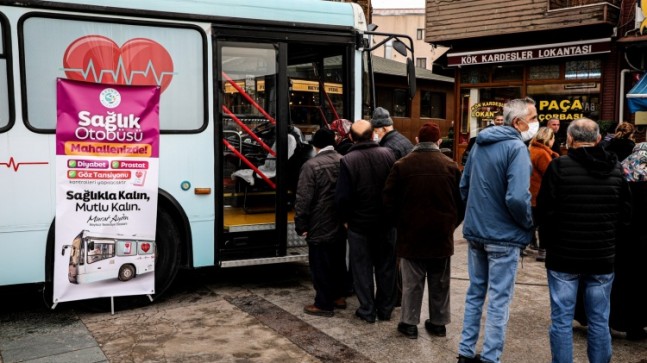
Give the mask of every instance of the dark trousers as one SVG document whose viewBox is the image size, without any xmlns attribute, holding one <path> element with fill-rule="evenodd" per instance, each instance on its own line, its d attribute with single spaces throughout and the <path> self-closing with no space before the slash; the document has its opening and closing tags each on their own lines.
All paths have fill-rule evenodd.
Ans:
<svg viewBox="0 0 647 363">
<path fill-rule="evenodd" d="M 446 257 L 442 258 L 416 259 L 400 258 L 400 267 L 403 281 L 402 304 L 402 313 L 401 322 L 416 326 L 420 321 L 420 315 L 425 285 L 425 279 L 426 277 L 428 288 L 428 301 L 429 319 L 432 324 L 437 325 L 446 325 L 451 321 L 450 310 L 450 285 L 451 257 Z"/>
<path fill-rule="evenodd" d="M 334 310 L 334 301 L 339 298 L 345 296 L 346 262 L 345 260 L 346 242 L 343 238 L 324 243 L 313 244 L 309 243 L 309 264 L 314 288 L 316 292 L 314 305 L 319 308 L 325 310 Z"/>
<path fill-rule="evenodd" d="M 351 230 L 348 231 L 348 238 L 350 253 L 350 264 L 352 271 L 355 291 L 360 305 L 356 313 L 364 317 L 373 318 L 378 314 L 384 317 L 390 317 L 395 305 L 396 272 L 395 267 L 395 227 L 384 232 L 368 235 L 357 233 Z M 375 272 L 375 284 L 373 275 Z"/>
</svg>

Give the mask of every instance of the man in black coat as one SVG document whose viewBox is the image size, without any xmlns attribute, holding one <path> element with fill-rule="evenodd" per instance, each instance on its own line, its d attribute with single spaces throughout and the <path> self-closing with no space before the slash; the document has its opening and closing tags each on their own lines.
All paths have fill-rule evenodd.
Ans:
<svg viewBox="0 0 647 363">
<path fill-rule="evenodd" d="M 351 138 L 355 143 L 341 160 L 340 171 L 335 198 L 338 212 L 343 222 L 347 227 L 351 267 L 355 289 L 360 305 L 356 312 L 357 316 L 369 323 L 374 323 L 376 318 L 389 321 L 395 305 L 395 229 L 386 219 L 382 198 L 382 191 L 391 168 L 395 161 L 393 153 L 388 149 L 380 146 L 371 139 L 373 134 L 370 122 L 358 119 L 351 128 Z M 373 269 L 375 271 L 376 293 L 374 289 Z"/>
<path fill-rule="evenodd" d="M 380 146 L 389 148 L 394 154 L 396 160 L 398 160 L 409 153 L 413 149 L 413 145 L 410 140 L 396 130 L 394 129 L 393 122 L 388 111 L 381 107 L 377 107 L 374 112 L 371 120 L 371 124 L 374 133 L 377 137 Z"/>
<path fill-rule="evenodd" d="M 336 212 L 334 202 L 336 185 L 339 173 L 341 155 L 334 150 L 335 138 L 333 131 L 326 129 L 320 129 L 314 134 L 311 144 L 315 147 L 316 155 L 310 159 L 302 166 L 297 188 L 295 206 L 295 229 L 298 234 L 306 237 L 309 249 L 309 262 L 314 286 L 316 293 L 314 304 L 305 306 L 303 311 L 308 314 L 329 317 L 334 315 L 334 308 L 345 308 L 346 304 L 344 296 L 343 282 L 345 277 L 345 232 Z"/>
<path fill-rule="evenodd" d="M 623 176 L 623 170 L 616 157 L 597 145 L 600 140 L 599 127 L 594 121 L 585 118 L 572 121 L 567 130 L 568 154 L 552 161 L 544 175 L 537 200 L 537 222 L 542 226 L 540 238 L 546 247 L 546 264 L 551 304 L 551 324 L 549 332 L 553 362 L 573 362 L 572 325 L 578 288 L 584 288 L 584 301 L 588 324 L 587 341 L 589 362 L 610 362 L 612 351 L 609 327 L 610 298 L 614 272 L 615 245 L 621 225 L 629 223 L 631 216 L 631 199 L 628 185 Z"/>
</svg>

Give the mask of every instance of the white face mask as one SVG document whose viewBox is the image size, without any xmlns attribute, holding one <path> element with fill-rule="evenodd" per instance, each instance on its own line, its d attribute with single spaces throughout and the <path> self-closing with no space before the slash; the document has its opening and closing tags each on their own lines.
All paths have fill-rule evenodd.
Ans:
<svg viewBox="0 0 647 363">
<path fill-rule="evenodd" d="M 539 123 L 537 122 L 533 122 L 528 124 L 528 130 L 521 132 L 521 135 L 524 142 L 532 139 L 537 133 L 539 129 Z"/>
<path fill-rule="evenodd" d="M 374 132 L 373 135 L 373 141 L 378 142 L 380 141 L 378 134 Z"/>
</svg>

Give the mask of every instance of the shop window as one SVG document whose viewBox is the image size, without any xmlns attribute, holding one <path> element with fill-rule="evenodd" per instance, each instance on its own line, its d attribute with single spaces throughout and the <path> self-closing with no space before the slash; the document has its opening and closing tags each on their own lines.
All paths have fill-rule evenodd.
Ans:
<svg viewBox="0 0 647 363">
<path fill-rule="evenodd" d="M 0 21 L 0 131 L 9 125 L 10 118 L 9 107 L 9 98 L 8 75 L 7 71 L 8 63 L 4 38 L 7 33 L 4 28 L 5 24 L 4 22 Z"/>
<path fill-rule="evenodd" d="M 498 66 L 495 66 L 493 71 L 492 80 L 493 82 L 510 81 L 521 81 L 523 78 L 523 66 L 511 66 L 502 65 Z"/>
<path fill-rule="evenodd" d="M 426 63 L 427 59 L 425 58 L 416 58 L 416 67 L 426 69 Z"/>
<path fill-rule="evenodd" d="M 402 117 L 410 117 L 409 101 L 406 89 L 383 87 L 377 87 L 377 106 L 385 108 L 390 112 L 391 116 Z"/>
<path fill-rule="evenodd" d="M 601 78 L 602 70 L 602 64 L 600 59 L 596 59 L 594 60 L 586 60 L 570 61 L 565 63 L 565 79 L 568 80 L 595 79 Z"/>
<path fill-rule="evenodd" d="M 560 79 L 560 68 L 558 64 L 554 64 L 552 65 L 537 65 L 529 67 L 529 80 L 539 80 Z"/>
<path fill-rule="evenodd" d="M 489 68 L 481 67 L 466 67 L 461 70 L 461 83 L 466 84 L 470 84 L 485 83 L 489 82 Z"/>
<path fill-rule="evenodd" d="M 446 99 L 444 93 L 427 91 L 422 91 L 421 93 L 420 116 L 422 117 L 444 119 L 446 114 Z"/>
</svg>

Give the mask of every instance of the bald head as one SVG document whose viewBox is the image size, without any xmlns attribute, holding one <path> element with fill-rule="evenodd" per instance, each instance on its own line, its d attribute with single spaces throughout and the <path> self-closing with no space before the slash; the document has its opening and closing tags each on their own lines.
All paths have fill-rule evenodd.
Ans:
<svg viewBox="0 0 647 363">
<path fill-rule="evenodd" d="M 600 138 L 599 128 L 598 124 L 594 121 L 587 118 L 580 118 L 570 123 L 570 124 L 567 130 L 567 136 L 571 144 L 577 147 L 577 145 L 582 143 L 587 144 L 595 143 L 599 142 Z"/>
<path fill-rule="evenodd" d="M 370 122 L 365 120 L 359 120 L 355 121 L 351 127 L 350 133 L 351 139 L 355 142 L 368 141 L 372 139 L 372 127 Z"/>
</svg>

